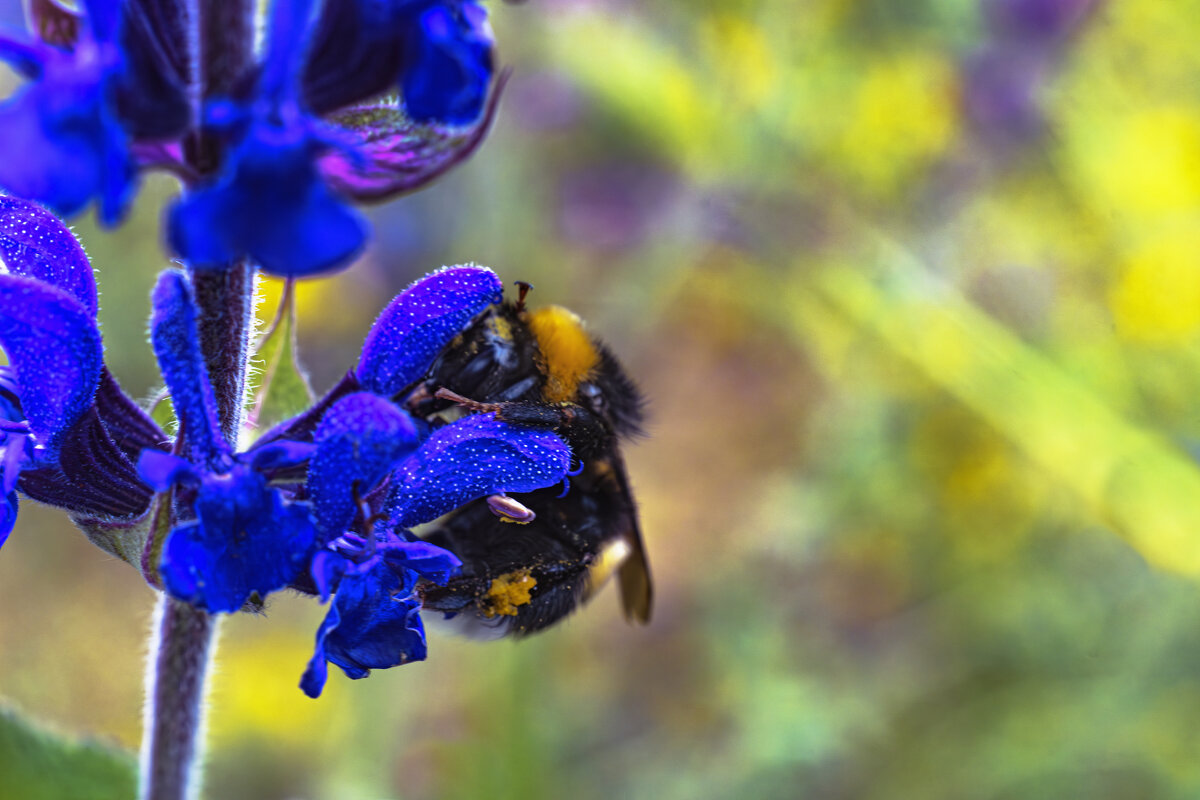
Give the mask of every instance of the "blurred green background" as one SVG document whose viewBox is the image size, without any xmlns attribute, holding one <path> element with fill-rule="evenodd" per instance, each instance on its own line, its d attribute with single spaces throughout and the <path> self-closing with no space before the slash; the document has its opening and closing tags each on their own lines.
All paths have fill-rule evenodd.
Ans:
<svg viewBox="0 0 1200 800">
<path fill-rule="evenodd" d="M 1200 304 L 1200 1 L 894 0 L 540 0 L 491 8 L 503 62 L 515 69 L 495 131 L 475 159 L 432 189 L 373 212 L 377 242 L 353 270 L 300 286 L 301 354 L 321 391 L 352 363 L 370 321 L 391 295 L 431 267 L 474 260 L 537 286 L 532 300 L 572 306 L 621 354 L 652 400 L 650 436 L 627 450 L 659 593 L 649 628 L 625 627 L 612 589 L 563 626 L 526 643 L 472 643 L 431 632 L 429 660 L 351 683 L 338 674 L 315 703 L 296 689 L 323 609 L 305 598 L 275 597 L 264 617 L 237 616 L 224 625 L 211 702 L 208 795 L 214 798 L 984 798 L 1193 798 L 1200 786 Z M 26 504 L 0 563 L 0 697 L 56 728 L 138 747 L 145 634 L 154 596 L 127 567 L 92 548 L 55 513 Z M 144 334 L 152 275 L 166 264 L 156 237 L 161 204 L 174 189 L 163 179 L 144 192 L 129 227 L 105 234 L 84 218 L 76 226 L 99 271 L 109 364 L 129 390 L 146 397 L 158 381 Z"/>
</svg>

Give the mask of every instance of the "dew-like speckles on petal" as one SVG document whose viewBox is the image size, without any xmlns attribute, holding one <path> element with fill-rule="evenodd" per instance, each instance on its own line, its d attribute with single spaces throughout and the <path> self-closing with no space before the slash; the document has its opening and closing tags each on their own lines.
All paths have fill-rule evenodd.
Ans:
<svg viewBox="0 0 1200 800">
<path fill-rule="evenodd" d="M 309 488 L 319 526 L 325 534 L 339 535 L 349 526 L 355 514 L 354 491 L 363 496 L 377 485 L 397 462 L 416 449 L 419 440 L 416 426 L 410 416 L 389 401 L 368 392 L 361 392 L 343 398 L 324 415 L 316 433 L 317 449 L 309 469 Z"/>
<path fill-rule="evenodd" d="M 103 361 L 101 337 L 94 317 L 74 296 L 33 278 L 0 273 L 0 344 L 7 354 L 21 388 L 22 407 L 32 430 L 43 442 L 53 447 L 61 435 L 91 404 L 98 385 Z"/>
<path fill-rule="evenodd" d="M 526 492 L 552 485 L 563 479 L 570 466 L 571 452 L 568 446 L 552 432 L 520 427 L 498 421 L 491 415 L 475 415 L 437 430 L 394 474 L 389 506 L 399 525 L 407 527 L 433 519 L 477 498 L 500 492 Z"/>
<path fill-rule="evenodd" d="M 38 279 L 73 295 L 94 318 L 97 311 L 97 295 L 94 276 L 85 252 L 73 234 L 58 218 L 37 204 L 20 198 L 0 195 L 0 257 L 10 273 Z"/>
<path fill-rule="evenodd" d="M 498 276 L 488 268 L 468 265 L 446 268 L 419 279 L 393 300 L 377 319 L 366 340 L 356 374 L 363 387 L 380 395 L 391 396 L 422 377 L 438 353 L 483 310 L 502 299 L 503 285 Z"/>
</svg>

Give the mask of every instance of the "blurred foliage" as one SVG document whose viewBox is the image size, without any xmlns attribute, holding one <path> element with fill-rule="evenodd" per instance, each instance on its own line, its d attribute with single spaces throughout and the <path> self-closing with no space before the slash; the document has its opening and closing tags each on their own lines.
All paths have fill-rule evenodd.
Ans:
<svg viewBox="0 0 1200 800">
<path fill-rule="evenodd" d="M 94 742 L 76 743 L 48 731 L 37 729 L 12 709 L 0 708 L 0 797 L 5 800 L 126 800 L 136 792 L 136 765 L 131 755 Z"/>
<path fill-rule="evenodd" d="M 543 0 L 492 9 L 503 61 L 516 69 L 494 135 L 473 161 L 432 189 L 373 212 L 377 242 L 352 271 L 297 287 L 299 354 L 320 392 L 352 365 L 370 320 L 391 295 L 430 267 L 475 260 L 537 285 L 532 299 L 576 308 L 627 362 L 652 399 L 651 436 L 627 450 L 660 595 L 649 629 L 625 628 L 608 593 L 559 629 L 520 644 L 463 642 L 432 632 L 429 660 L 352 683 L 337 677 L 315 704 L 295 688 L 323 610 L 305 598 L 277 598 L 263 617 L 240 616 L 226 623 L 211 704 L 210 797 L 285 798 L 914 798 L 1188 798 L 1200 795 L 1200 590 L 1200 470 L 1200 48 L 1200 2 L 1045 1 L 1088 10 L 1066 35 L 1040 44 L 1000 36 L 976 0 L 721 0 L 641 4 L 625 0 Z M 126 568 L 91 548 L 54 515 L 28 505 L 0 560 L 0 693 L 60 725 L 137 743 L 142 644 L 152 596 Z M 154 233 L 168 181 L 140 199 L 131 227 L 114 234 L 77 222 L 99 272 L 110 365 L 132 391 L 149 397 L 158 382 L 145 340 L 146 294 L 163 259 Z M 268 287 L 260 317 L 272 318 L 279 287 Z"/>
</svg>

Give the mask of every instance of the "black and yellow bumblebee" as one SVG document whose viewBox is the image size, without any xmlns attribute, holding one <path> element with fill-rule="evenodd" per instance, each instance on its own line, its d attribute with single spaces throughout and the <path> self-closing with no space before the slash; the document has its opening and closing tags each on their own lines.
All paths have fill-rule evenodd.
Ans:
<svg viewBox="0 0 1200 800">
<path fill-rule="evenodd" d="M 635 503 L 620 448 L 621 442 L 642 432 L 644 397 L 608 348 L 588 333 L 578 315 L 557 305 L 528 310 L 525 305 L 529 284 L 519 283 L 519 299 L 490 307 L 472 322 L 438 357 L 425 377 L 407 397 L 406 406 L 416 416 L 429 420 L 460 411 L 496 413 L 501 420 L 555 430 L 571 447 L 579 466 L 565 490 L 558 486 L 528 493 L 480 498 L 435 523 L 421 537 L 454 553 L 464 562 L 461 573 L 444 586 L 420 585 L 424 609 L 442 612 L 468 634 L 479 636 L 524 636 L 550 627 L 588 600 L 616 573 L 626 619 L 648 623 L 652 602 L 652 585 Z"/>
</svg>

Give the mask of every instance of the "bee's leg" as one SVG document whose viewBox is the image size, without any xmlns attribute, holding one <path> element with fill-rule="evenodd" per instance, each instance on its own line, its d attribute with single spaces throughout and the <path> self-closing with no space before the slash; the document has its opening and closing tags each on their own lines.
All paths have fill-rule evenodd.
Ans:
<svg viewBox="0 0 1200 800">
<path fill-rule="evenodd" d="M 466 410 L 478 413 L 494 413 L 498 420 L 556 431 L 566 439 L 578 459 L 587 460 L 602 454 L 614 445 L 614 438 L 609 425 L 599 416 L 583 406 L 573 403 L 562 403 L 556 404 L 522 401 L 514 401 L 495 403 L 484 403 L 464 397 L 446 388 L 441 388 L 436 392 L 435 397 L 455 402 Z"/>
<path fill-rule="evenodd" d="M 438 389 L 434 396 L 436 398 L 450 401 L 469 411 L 477 413 L 500 413 L 503 404 L 497 403 L 484 403 L 467 398 L 449 389 L 443 387 Z"/>
</svg>

